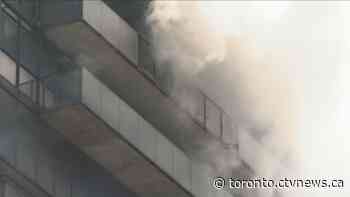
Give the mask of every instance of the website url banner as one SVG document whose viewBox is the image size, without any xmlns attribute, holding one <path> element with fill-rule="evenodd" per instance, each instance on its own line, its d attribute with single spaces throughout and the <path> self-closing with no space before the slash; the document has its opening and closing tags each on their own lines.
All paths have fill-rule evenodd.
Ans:
<svg viewBox="0 0 350 197">
<path fill-rule="evenodd" d="M 281 189 L 286 188 L 344 188 L 344 180 L 340 179 L 290 179 L 286 178 L 278 180 L 278 181 L 271 179 L 262 178 L 242 180 L 239 179 L 229 178 L 226 179 L 221 177 L 218 177 L 213 180 L 213 187 L 219 190 L 228 188 L 231 189 L 235 189 L 246 188 L 250 189 L 257 188 L 277 188 Z"/>
</svg>

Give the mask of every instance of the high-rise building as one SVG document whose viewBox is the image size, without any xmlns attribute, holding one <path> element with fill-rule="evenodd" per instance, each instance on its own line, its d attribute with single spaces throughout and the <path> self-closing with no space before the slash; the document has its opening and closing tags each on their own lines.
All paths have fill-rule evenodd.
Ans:
<svg viewBox="0 0 350 197">
<path fill-rule="evenodd" d="M 212 187 L 212 179 L 217 176 L 248 178 L 254 171 L 250 165 L 249 156 L 241 156 L 251 149 L 249 144 L 240 144 L 238 135 L 242 129 L 213 101 L 191 84 L 176 87 L 177 91 L 172 91 L 174 84 L 172 73 L 159 67 L 152 56 L 152 48 L 147 37 L 147 27 L 144 22 L 147 1 L 123 1 L 79 0 L 72 1 L 62 0 L 2 0 L 0 14 L 0 197 L 24 196 L 43 197 L 135 196 L 146 197 L 194 197 L 239 196 L 245 194 L 240 191 L 216 190 Z M 221 163 L 241 161 L 239 167 L 221 169 Z M 188 103 L 182 103 L 179 97 L 181 93 L 186 95 Z M 244 139 L 251 139 L 243 134 Z"/>
</svg>

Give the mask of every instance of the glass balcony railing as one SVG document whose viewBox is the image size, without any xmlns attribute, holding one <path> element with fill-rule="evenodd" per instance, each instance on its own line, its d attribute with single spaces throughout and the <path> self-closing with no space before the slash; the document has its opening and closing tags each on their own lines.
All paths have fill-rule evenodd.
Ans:
<svg viewBox="0 0 350 197">
<path fill-rule="evenodd" d="M 200 164 L 196 164 L 179 149 L 121 99 L 90 73 L 86 69 L 78 67 L 71 67 L 67 70 L 56 70 L 56 72 L 41 72 L 42 70 L 46 71 L 45 66 L 50 66 L 50 63 L 41 63 L 42 59 L 47 60 L 49 56 L 45 56 L 45 52 L 39 55 L 21 55 L 15 54 L 13 57 L 8 55 L 9 51 L 6 45 L 1 45 L 1 65 L 0 74 L 6 78 L 13 85 L 40 107 L 43 114 L 48 110 L 55 110 L 73 104 L 81 104 L 86 106 L 128 141 L 146 157 L 160 167 L 164 172 L 170 176 L 184 188 L 188 191 L 194 194 L 205 193 L 207 197 L 212 195 L 216 191 L 203 190 L 203 188 L 210 188 L 208 184 L 211 177 L 209 174 L 199 183 L 191 178 L 200 176 L 207 171 L 200 171 L 196 170 Z M 17 30 L 13 33 L 15 37 L 27 38 L 22 41 L 16 41 L 15 48 L 22 53 L 33 53 L 33 46 L 39 46 L 40 41 L 32 36 L 33 33 L 24 29 L 21 25 L 16 25 Z M 1 21 L 9 20 L 15 24 L 18 24 L 7 15 L 1 12 Z M 151 68 L 149 72 L 153 75 L 151 66 L 144 65 L 144 68 Z M 3 27 L 0 36 L 7 32 Z M 50 58 L 50 62 L 56 60 Z"/>
<path fill-rule="evenodd" d="M 150 43 L 140 35 L 138 37 L 138 69 L 154 82 L 161 90 L 171 97 L 185 110 L 189 112 L 193 119 L 209 131 L 212 135 L 221 140 L 228 145 L 237 145 L 237 138 L 236 127 L 229 115 L 222 110 L 215 102 L 208 97 L 200 90 L 189 85 L 181 86 L 177 86 L 176 78 L 172 70 L 172 66 L 168 65 L 157 65 L 152 52 L 153 51 L 151 43 Z"/>
<path fill-rule="evenodd" d="M 41 78 L 46 76 L 52 73 L 57 71 L 60 67 L 57 62 L 53 61 L 53 53 L 55 53 L 52 48 L 47 46 L 42 42 L 41 38 L 36 38 L 37 34 L 31 33 L 31 30 L 26 27 L 21 21 L 14 18 L 2 9 L 1 8 L 0 15 L 0 44 L 2 51 L 12 58 L 17 59 L 20 64 L 32 75 L 37 78 Z"/>
<path fill-rule="evenodd" d="M 0 62 L 5 62 L 1 65 L 0 74 L 4 76 L 25 95 L 40 107 L 41 111 L 53 110 L 73 104 L 82 104 L 87 106 L 113 128 L 123 136 L 146 156 L 183 187 L 196 196 L 208 194 L 213 197 L 215 192 L 207 189 L 213 176 L 204 171 L 209 167 L 204 168 L 200 171 L 195 171 L 201 164 L 196 164 L 192 161 L 180 150 L 151 125 L 140 116 L 122 100 L 86 70 L 71 65 L 69 70 L 62 71 L 56 67 L 67 67 L 60 64 L 45 46 L 40 39 L 36 38 L 32 33 L 1 10 L 1 26 L 0 41 L 5 44 L 1 46 L 3 54 Z M 229 117 L 209 99 L 196 88 L 181 87 L 173 97 L 181 107 L 189 112 L 195 121 L 207 128 L 215 137 L 224 139 L 226 144 L 231 145 L 236 143 L 236 137 L 232 129 L 232 123 Z M 171 72 L 161 72 L 152 57 L 150 44 L 146 40 L 139 38 L 138 58 L 140 62 L 137 68 L 149 78 L 159 87 L 166 88 L 161 85 L 165 80 L 171 79 Z M 192 178 L 200 175 L 207 174 L 205 178 L 197 182 Z M 226 191 L 221 191 L 222 195 L 230 196 Z M 184 99 L 177 96 L 183 96 L 187 102 L 180 102 Z"/>
<path fill-rule="evenodd" d="M 12 9 L 14 10 L 22 16 L 26 21 L 28 23 L 35 26 L 38 21 L 39 17 L 39 0 L 2 0 L 3 4 L 4 3 Z"/>
<path fill-rule="evenodd" d="M 152 45 L 132 28 L 129 25 L 101 0 L 89 1 L 91 0 L 69 1 L 60 0 L 52 1 L 46 1 L 32 0 L 28 1 L 18 0 L 4 0 L 5 5 L 11 8 L 21 15 L 24 20 L 31 24 L 39 24 L 44 27 L 64 24 L 76 21 L 83 20 L 103 36 L 111 45 L 117 49 L 128 59 L 148 78 L 163 92 L 174 99 L 185 111 L 188 111 L 192 118 L 215 137 L 219 139 L 226 144 L 231 145 L 237 145 L 237 140 L 232 136 L 236 136 L 235 126 L 232 120 L 221 108 L 198 89 L 191 87 L 182 87 L 178 90 L 175 74 L 172 65 L 157 65 L 156 61 L 152 53 Z M 50 50 L 43 50 L 44 47 L 35 43 L 35 38 L 22 30 L 18 36 L 18 24 L 10 20 L 1 20 L 3 33 L 0 40 L 5 51 L 12 56 L 19 55 L 21 64 L 25 65 L 28 70 L 35 74 L 46 75 L 54 70 L 54 66 L 49 67 L 41 65 L 51 65 L 53 64 L 45 53 Z M 19 39 L 22 46 L 18 48 L 16 44 Z"/>
<path fill-rule="evenodd" d="M 23 189 L 23 187 L 18 184 L 9 177 L 7 176 L 0 176 L 0 188 L 2 188 L 2 193 L 1 197 L 33 197 L 33 195 Z"/>
<path fill-rule="evenodd" d="M 55 60 L 56 56 L 54 55 L 55 51 L 44 44 L 42 39 L 36 37 L 34 33 L 29 30 L 19 21 L 12 17 L 4 9 L 0 9 L 0 41 L 1 57 L 0 74 L 25 95 L 31 99 L 35 103 L 42 107 L 45 107 L 58 104 L 60 99 L 57 97 L 63 94 L 62 92 L 56 94 L 52 94 L 59 91 L 58 83 L 52 86 L 53 77 L 48 77 L 65 68 L 59 62 Z M 74 88 L 74 86 L 66 85 L 67 87 Z M 47 87 L 51 87 L 52 91 L 47 89 Z M 64 96 L 61 98 L 68 98 Z"/>
<path fill-rule="evenodd" d="M 147 157 L 160 167 L 161 169 L 194 195 L 203 197 L 207 196 L 212 197 L 220 194 L 229 196 L 229 194 L 224 191 L 215 191 L 210 189 L 210 185 L 215 174 L 211 174 L 209 165 L 205 168 L 205 165 L 194 162 L 150 124 L 107 87 L 95 77 L 85 69 L 82 70 L 82 102 L 87 106 L 113 128 L 117 131 Z M 201 177 L 201 179 L 195 179 L 192 177 Z"/>
<path fill-rule="evenodd" d="M 122 50 L 128 58 L 132 58 L 136 64 L 138 69 L 155 83 L 164 92 L 173 97 L 181 107 L 189 113 L 193 119 L 206 129 L 215 137 L 222 140 L 225 144 L 232 145 L 237 145 L 236 132 L 236 127 L 228 115 L 210 99 L 197 88 L 183 86 L 179 88 L 173 85 L 176 84 L 174 74 L 170 66 L 161 66 L 157 65 L 153 57 L 151 44 L 139 35 L 137 36 L 128 36 L 128 39 L 122 39 L 122 33 L 133 35 L 138 34 L 131 28 L 106 5 L 101 1 L 77 1 L 73 3 L 68 1 L 57 1 L 49 3 L 45 1 L 41 4 L 36 0 L 27 1 L 13 0 L 9 1 L 4 1 L 8 6 L 23 16 L 24 19 L 41 20 L 37 10 L 40 6 L 51 8 L 59 8 L 73 10 L 83 5 L 83 14 L 86 20 L 103 32 L 105 37 L 117 48 Z M 52 60 L 49 47 L 45 47 L 42 43 L 38 42 L 36 38 L 17 22 L 7 15 L 2 10 L 0 21 L 0 39 L 1 49 L 11 57 L 15 57 L 23 67 L 23 70 L 28 72 L 35 78 L 42 78 L 58 70 L 59 64 Z M 36 100 L 51 97 L 47 96 L 40 95 L 41 89 L 33 86 L 41 86 L 39 83 L 35 84 L 33 80 L 32 85 L 26 84 L 21 84 L 26 91 L 31 87 L 31 95 L 35 91 L 39 92 Z M 47 17 L 43 23 L 54 23 L 58 20 Z M 48 100 L 42 101 L 52 103 L 53 98 Z M 54 87 L 55 91 L 60 91 L 59 87 Z M 6 74 L 13 79 L 13 74 Z M 137 51 L 131 46 L 137 46 Z M 103 12 L 105 16 L 101 18 Z M 115 31 L 112 30 L 115 25 Z M 134 54 L 138 54 L 136 58 Z M 44 14 L 45 18 L 48 15 Z M 44 9 L 39 10 L 44 11 Z M 29 96 L 34 97 L 34 95 Z"/>
<path fill-rule="evenodd" d="M 7 183 L 7 180 L 2 179 L 3 174 L 22 184 L 20 188 L 28 191 L 35 197 L 91 197 L 102 196 L 106 197 L 123 196 L 136 196 L 129 192 L 122 186 L 109 174 L 103 168 L 66 141 L 62 135 L 58 135 L 56 130 L 49 127 L 38 120 L 37 114 L 33 113 L 0 88 L 0 107 L 1 111 L 4 115 L 0 124 L 0 164 L 1 168 L 0 179 L 0 183 L 1 197 L 23 197 L 27 196 L 19 193 L 14 193 L 13 190 L 8 190 L 4 196 L 4 191 L 1 183 Z"/>
<path fill-rule="evenodd" d="M 75 103 L 79 103 L 85 105 L 94 113 L 104 121 L 112 128 L 122 136 L 145 156 L 158 166 L 184 188 L 191 192 L 194 196 L 214 196 L 219 193 L 225 194 L 225 191 L 215 191 L 210 189 L 211 182 L 214 175 L 209 166 L 197 163 L 193 161 L 189 158 L 179 149 L 143 118 L 127 104 L 94 76 L 90 72 L 83 68 L 57 76 L 52 79 L 44 80 L 44 83 L 53 94 L 59 94 L 58 98 L 66 98 L 64 104 Z M 81 94 L 73 93 L 80 90 Z M 202 179 L 193 179 L 193 177 L 199 177 Z M 71 84 L 68 87 L 65 83 Z M 53 90 L 51 87 L 55 87 Z M 226 195 L 229 196 L 228 192 Z"/>
</svg>

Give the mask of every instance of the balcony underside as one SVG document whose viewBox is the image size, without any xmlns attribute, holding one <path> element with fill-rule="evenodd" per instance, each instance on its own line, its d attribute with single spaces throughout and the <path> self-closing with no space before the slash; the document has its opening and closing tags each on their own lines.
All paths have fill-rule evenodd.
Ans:
<svg viewBox="0 0 350 197">
<path fill-rule="evenodd" d="M 114 131 L 82 104 L 80 105 L 70 105 L 44 114 L 43 118 L 47 120 L 49 124 L 61 132 L 65 137 L 78 146 L 89 156 L 95 160 L 108 170 L 124 184 L 133 191 L 144 197 L 162 196 L 185 197 L 191 196 L 187 192 L 167 175 L 152 163 Z"/>
<path fill-rule="evenodd" d="M 219 152 L 222 156 L 224 147 L 221 143 L 213 138 L 200 126 L 191 117 L 188 113 L 178 107 L 170 98 L 165 95 L 141 73 L 137 70 L 134 64 L 126 58 L 89 25 L 84 21 L 81 21 L 72 23 L 48 28 L 46 32 L 47 37 L 69 56 L 79 65 L 85 67 L 131 106 L 148 121 L 162 132 L 170 139 L 188 154 L 195 156 L 200 156 L 200 158 L 215 164 L 216 158 L 213 158 L 213 152 Z M 223 157 L 232 157 L 232 151 L 230 154 Z"/>
</svg>

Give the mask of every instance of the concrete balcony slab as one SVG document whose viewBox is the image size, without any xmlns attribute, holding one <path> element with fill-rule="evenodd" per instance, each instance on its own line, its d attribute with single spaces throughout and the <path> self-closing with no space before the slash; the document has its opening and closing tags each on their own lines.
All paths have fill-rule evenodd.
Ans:
<svg viewBox="0 0 350 197">
<path fill-rule="evenodd" d="M 140 152 L 119 135 L 85 106 L 82 104 L 80 105 L 69 105 L 57 110 L 46 113 L 43 117 L 52 126 L 58 130 L 68 139 L 74 144 L 80 147 L 80 149 L 108 170 L 124 184 L 133 191 L 137 193 L 141 196 L 160 196 L 187 197 L 191 196 L 189 193 Z"/>
</svg>

